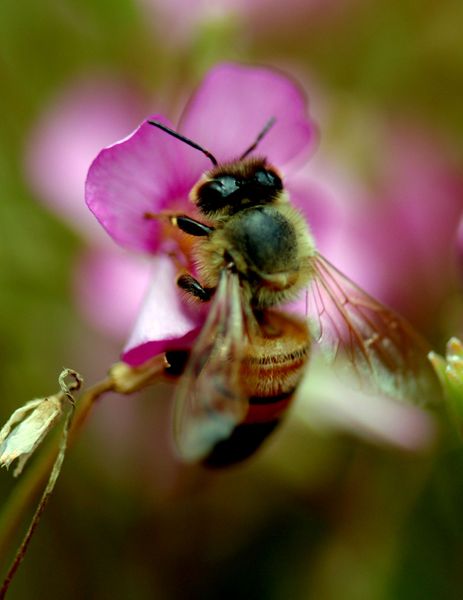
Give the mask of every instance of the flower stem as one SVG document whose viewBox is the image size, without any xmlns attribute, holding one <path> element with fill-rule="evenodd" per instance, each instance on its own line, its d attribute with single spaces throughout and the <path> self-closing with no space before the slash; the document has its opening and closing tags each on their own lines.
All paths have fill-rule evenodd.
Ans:
<svg viewBox="0 0 463 600">
<path fill-rule="evenodd" d="M 0 519 L 0 564 L 4 564 L 4 557 L 14 533 L 22 520 L 24 512 L 46 477 L 46 473 L 50 473 L 48 481 L 37 506 L 28 529 L 18 549 L 0 590 L 0 600 L 5 597 L 12 579 L 24 558 L 31 539 L 50 497 L 60 472 L 67 447 L 75 441 L 91 412 L 97 400 L 107 393 L 112 391 L 128 395 L 155 382 L 164 376 L 167 364 L 164 356 L 158 356 L 140 367 L 132 368 L 123 363 L 116 363 L 109 372 L 108 376 L 83 392 L 76 410 L 72 401 L 62 432 L 58 450 L 56 448 L 57 444 L 56 435 L 52 437 L 41 457 L 19 482 L 6 504 Z M 69 390 L 65 393 L 72 400 Z"/>
<path fill-rule="evenodd" d="M 0 521 L 0 563 L 3 563 L 10 542 L 22 519 L 25 511 L 45 479 L 47 474 L 52 470 L 58 453 L 56 448 L 58 433 L 53 435 L 46 447 L 32 468 L 28 469 L 18 482 L 8 500 L 4 505 Z M 111 378 L 108 377 L 84 391 L 81 397 L 67 436 L 69 446 L 73 443 L 89 415 L 96 401 L 104 394 L 113 389 L 114 384 Z"/>
<path fill-rule="evenodd" d="M 67 447 L 70 430 L 75 410 L 74 406 L 71 405 L 67 415 L 63 430 L 58 453 L 54 462 L 47 484 L 35 511 L 27 531 L 17 551 L 0 590 L 0 600 L 4 599 L 8 590 L 12 580 L 25 556 L 26 552 L 35 530 L 46 507 L 50 498 L 61 469 Z"/>
</svg>

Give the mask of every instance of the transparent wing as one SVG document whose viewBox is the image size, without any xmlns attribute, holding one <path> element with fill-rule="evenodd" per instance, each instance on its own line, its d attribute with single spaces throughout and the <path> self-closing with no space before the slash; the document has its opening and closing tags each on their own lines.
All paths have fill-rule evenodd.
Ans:
<svg viewBox="0 0 463 600">
<path fill-rule="evenodd" d="M 313 280 L 308 291 L 308 306 L 309 324 L 313 338 L 319 345 L 329 361 L 353 372 L 362 380 L 378 391 L 398 399 L 411 401 L 420 405 L 432 403 L 440 399 L 440 388 L 435 374 L 427 358 L 430 348 L 427 343 L 406 320 L 374 299 L 345 276 L 318 253 L 313 260 Z"/>
<path fill-rule="evenodd" d="M 184 373 L 180 379 L 175 396 L 174 435 L 179 454 L 186 460 L 191 461 L 198 460 L 205 456 L 217 442 L 228 437 L 236 425 L 244 419 L 247 411 L 247 398 L 243 396 L 240 384 L 240 370 L 243 353 L 247 340 L 244 325 L 244 314 L 238 276 L 225 268 L 222 273 L 205 323 L 194 345 Z"/>
</svg>

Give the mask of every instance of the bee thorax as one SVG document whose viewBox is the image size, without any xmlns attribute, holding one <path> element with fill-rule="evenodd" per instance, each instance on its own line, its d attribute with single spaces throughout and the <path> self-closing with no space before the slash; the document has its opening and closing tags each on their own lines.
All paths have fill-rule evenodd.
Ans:
<svg viewBox="0 0 463 600">
<path fill-rule="evenodd" d="M 215 222 L 216 227 L 210 235 L 199 240 L 196 249 L 196 256 L 200 278 L 206 287 L 215 288 L 222 270 L 231 262 L 240 276 L 244 299 L 255 309 L 264 309 L 294 300 L 307 284 L 311 276 L 311 258 L 314 253 L 313 242 L 304 219 L 288 202 L 282 201 L 273 205 L 257 206 L 245 209 Z"/>
<path fill-rule="evenodd" d="M 226 224 L 226 234 L 232 248 L 239 252 L 246 262 L 256 268 L 259 272 L 271 274 L 286 271 L 296 267 L 297 247 L 297 239 L 295 230 L 291 222 L 274 207 L 256 207 L 239 213 Z"/>
</svg>

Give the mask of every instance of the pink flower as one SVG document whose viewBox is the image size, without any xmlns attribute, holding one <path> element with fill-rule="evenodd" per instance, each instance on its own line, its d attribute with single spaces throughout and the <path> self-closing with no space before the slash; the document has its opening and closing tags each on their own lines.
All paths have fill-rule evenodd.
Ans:
<svg viewBox="0 0 463 600">
<path fill-rule="evenodd" d="M 86 199 L 88 206 L 115 241 L 129 249 L 146 252 L 154 256 L 153 284 L 123 356 L 128 363 L 136 365 L 165 350 L 181 346 L 194 337 L 202 315 L 185 303 L 176 286 L 176 268 L 168 253 L 173 250 L 181 251 L 182 236 L 167 234 L 160 221 L 146 219 L 146 213 L 158 213 L 162 211 L 185 212 L 194 217 L 193 207 L 188 201 L 188 194 L 201 175 L 212 167 L 204 154 L 149 124 L 145 120 L 133 134 L 100 152 L 89 170 L 86 187 Z M 177 127 L 170 125 L 166 119 L 157 115 L 152 118 L 168 125 L 210 151 L 221 162 L 235 159 L 247 149 L 272 116 L 276 123 L 260 143 L 257 152 L 276 165 L 285 177 L 285 185 L 295 204 L 310 220 L 311 197 L 296 186 L 292 191 L 291 175 L 312 150 L 317 137 L 315 127 L 309 116 L 304 95 L 293 81 L 273 70 L 230 64 L 223 64 L 211 70 L 188 103 Z M 188 253 L 182 253 L 188 261 Z"/>
<path fill-rule="evenodd" d="M 273 0 L 137 0 L 140 7 L 152 22 L 155 30 L 159 32 L 169 31 L 170 35 L 166 43 L 176 43 L 187 42 L 201 34 L 205 26 L 225 24 L 228 28 L 233 25 L 242 34 L 242 38 L 246 41 L 247 34 L 251 33 L 253 37 L 265 35 L 292 35 L 296 31 L 302 36 L 310 19 L 310 24 L 342 16 L 356 0 L 291 0 L 285 3 Z"/>
<path fill-rule="evenodd" d="M 86 208 L 83 196 L 86 172 L 96 152 L 103 146 L 122 135 L 138 121 L 143 111 L 139 97 L 124 84 L 102 75 L 76 81 L 62 91 L 47 107 L 36 123 L 28 138 L 25 151 L 25 169 L 27 179 L 40 200 L 49 208 L 61 217 L 87 241 L 88 248 L 78 257 L 74 278 L 74 295 L 82 313 L 90 323 L 105 334 L 121 339 L 125 336 L 128 328 L 132 326 L 148 282 L 150 266 L 138 257 L 131 256 L 111 243 L 97 225 Z"/>
<path fill-rule="evenodd" d="M 452 157 L 451 151 L 441 139 L 419 124 L 395 119 L 381 120 L 367 113 L 362 116 L 367 126 L 358 125 L 354 112 L 350 119 L 355 124 L 355 134 L 348 139 L 348 158 L 339 156 L 339 147 L 321 147 L 304 172 L 304 176 L 317 185 L 324 204 L 332 207 L 332 214 L 324 231 L 324 239 L 317 239 L 319 250 L 342 271 L 373 296 L 407 317 L 422 331 L 435 332 L 436 321 L 442 314 L 442 307 L 454 286 L 455 240 L 463 199 L 463 179 Z M 320 124 L 324 131 L 329 129 L 329 122 L 332 117 L 328 115 L 326 125 Z"/>
</svg>

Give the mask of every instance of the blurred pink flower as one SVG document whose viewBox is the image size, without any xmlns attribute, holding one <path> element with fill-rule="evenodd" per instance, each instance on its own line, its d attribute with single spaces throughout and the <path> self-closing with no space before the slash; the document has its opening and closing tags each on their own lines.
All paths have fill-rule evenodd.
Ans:
<svg viewBox="0 0 463 600">
<path fill-rule="evenodd" d="M 147 252 L 156 256 L 153 286 L 124 353 L 124 359 L 131 364 L 140 364 L 155 354 L 182 344 L 192 337 L 202 318 L 182 301 L 176 283 L 175 268 L 167 253 L 177 243 L 176 238 L 163 236 L 162 225 L 158 220 L 146 220 L 145 213 L 157 213 L 164 210 L 192 212 L 193 207 L 187 201 L 189 191 L 204 172 L 211 168 L 210 162 L 203 154 L 162 131 L 151 126 L 145 121 L 132 135 L 100 152 L 90 168 L 86 188 L 86 199 L 89 207 L 109 234 L 120 244 L 128 248 Z M 291 174 L 312 149 L 317 136 L 314 126 L 308 115 L 305 98 L 294 82 L 277 72 L 267 69 L 225 64 L 211 70 L 189 102 L 176 130 L 210 150 L 221 163 L 236 158 L 250 145 L 271 117 L 276 117 L 276 123 L 259 145 L 258 151 L 286 175 L 285 184 L 295 204 L 308 218 L 311 206 L 310 193 L 291 187 Z M 156 120 L 168 123 L 162 117 L 154 116 Z"/>
<path fill-rule="evenodd" d="M 463 202 L 463 179 L 444 144 L 417 125 L 390 122 L 374 131 L 374 140 L 382 147 L 377 156 L 369 155 L 369 177 L 355 176 L 355 168 L 346 166 L 330 148 L 329 156 L 322 147 L 305 171 L 305 177 L 312 178 L 312 186 L 318 184 L 321 194 L 336 213 L 331 222 L 334 234 L 319 241 L 320 250 L 340 269 L 371 294 L 410 318 L 419 328 L 430 330 L 440 308 L 454 285 L 454 244 L 459 216 Z"/>
<path fill-rule="evenodd" d="M 100 75 L 90 79 L 78 80 L 62 92 L 48 106 L 35 125 L 27 141 L 25 152 L 25 167 L 27 179 L 40 200 L 65 220 L 87 240 L 89 247 L 79 259 L 74 277 L 75 296 L 83 313 L 94 326 L 105 333 L 121 339 L 132 325 L 148 282 L 150 269 L 150 264 L 122 251 L 108 240 L 89 213 L 84 201 L 84 184 L 87 171 L 91 161 L 100 148 L 130 130 L 144 112 L 140 98 L 124 84 Z"/>
<path fill-rule="evenodd" d="M 196 34 L 200 33 L 202 26 L 213 23 L 235 24 L 240 30 L 244 39 L 248 32 L 253 35 L 289 32 L 294 33 L 298 26 L 302 29 L 306 24 L 308 19 L 314 20 L 318 18 L 331 17 L 342 11 L 345 7 L 353 4 L 357 0 L 291 0 L 285 3 L 272 0 L 138 0 L 140 7 L 153 22 L 153 26 L 157 31 L 161 32 L 168 28 L 176 44 L 182 41 L 187 41 Z"/>
<path fill-rule="evenodd" d="M 332 377 L 332 370 L 317 357 L 311 361 L 310 368 L 298 389 L 294 410 L 296 418 L 313 430 L 329 433 L 344 432 L 378 444 L 396 447 L 402 450 L 417 451 L 428 449 L 435 439 L 436 425 L 431 416 L 420 408 L 409 404 L 391 401 L 390 397 L 375 391 L 359 389 L 348 366 L 336 377 Z"/>
</svg>

